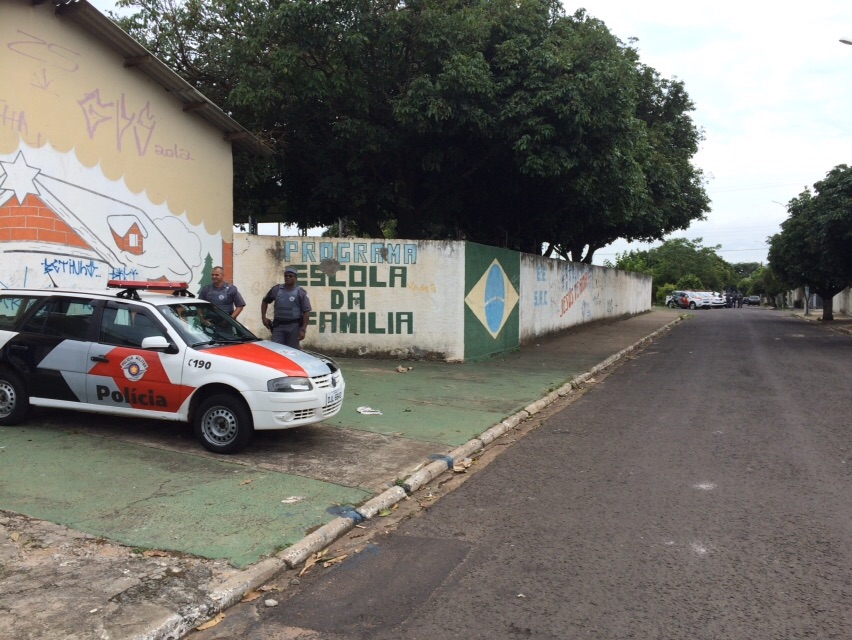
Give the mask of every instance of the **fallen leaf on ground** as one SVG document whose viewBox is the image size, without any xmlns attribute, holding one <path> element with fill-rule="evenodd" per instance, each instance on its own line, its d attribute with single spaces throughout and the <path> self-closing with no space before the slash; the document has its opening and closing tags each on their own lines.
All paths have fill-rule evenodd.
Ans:
<svg viewBox="0 0 852 640">
<path fill-rule="evenodd" d="M 20 538 L 20 533 L 18 532 L 12 532 L 10 535 L 11 540 L 15 542 L 17 542 Z"/>
<path fill-rule="evenodd" d="M 225 613 L 219 613 L 216 617 L 205 623 L 195 628 L 198 630 L 201 631 L 214 627 L 220 623 L 225 617 Z"/>
<path fill-rule="evenodd" d="M 310 556 L 305 562 L 304 566 L 298 575 L 300 577 L 304 575 L 307 572 L 315 565 L 317 561 L 315 556 Z"/>
<path fill-rule="evenodd" d="M 299 578 L 306 573 L 312 567 L 318 562 L 322 561 L 328 552 L 328 548 L 327 548 L 315 553 L 306 560 L 305 565 L 299 574 Z"/>
<path fill-rule="evenodd" d="M 159 550 L 148 550 L 143 552 L 143 556 L 148 557 L 168 557 L 169 553 L 165 551 Z"/>
<path fill-rule="evenodd" d="M 392 507 L 384 509 L 377 514 L 381 517 L 385 517 L 389 515 L 391 515 L 391 513 L 399 508 L 399 504 L 397 503 L 392 506 Z"/>
<path fill-rule="evenodd" d="M 340 563 L 349 556 L 345 554 L 328 560 L 323 563 L 323 568 L 328 568 L 335 565 Z"/>
<path fill-rule="evenodd" d="M 250 602 L 258 598 L 262 595 L 259 591 L 251 591 L 246 593 L 240 602 Z"/>
<path fill-rule="evenodd" d="M 240 483 L 240 485 L 244 485 L 252 483 L 254 481 L 251 479 L 246 479 Z"/>
</svg>

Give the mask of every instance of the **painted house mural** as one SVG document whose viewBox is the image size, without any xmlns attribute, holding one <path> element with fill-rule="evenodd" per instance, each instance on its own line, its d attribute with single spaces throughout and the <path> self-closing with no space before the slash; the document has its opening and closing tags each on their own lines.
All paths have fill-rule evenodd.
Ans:
<svg viewBox="0 0 852 640">
<path fill-rule="evenodd" d="M 200 286 L 205 264 L 233 265 L 232 148 L 254 153 L 269 153 L 258 141 L 85 1 L 57 0 L 35 4 L 22 0 L 0 0 L 0 65 L 4 71 L 0 88 L 0 287 L 104 287 L 108 279 L 179 280 Z"/>
</svg>

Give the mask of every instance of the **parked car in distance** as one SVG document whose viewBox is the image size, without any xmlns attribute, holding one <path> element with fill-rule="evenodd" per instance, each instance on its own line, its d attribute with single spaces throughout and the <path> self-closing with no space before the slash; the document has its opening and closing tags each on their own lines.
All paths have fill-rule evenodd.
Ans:
<svg viewBox="0 0 852 640">
<path fill-rule="evenodd" d="M 687 300 L 688 298 L 687 308 L 692 309 L 709 309 L 713 306 L 709 295 L 703 292 L 695 292 L 691 291 L 687 293 Z"/>
<path fill-rule="evenodd" d="M 214 453 L 234 453 L 247 446 L 255 430 L 285 429 L 320 422 L 339 413 L 344 397 L 344 380 L 337 364 L 329 358 L 259 339 L 227 313 L 190 293 L 186 283 L 110 281 L 111 290 L 39 289 L 0 289 L 0 427 L 23 422 L 31 406 L 71 409 L 106 415 L 190 422 L 203 447 Z"/>
<path fill-rule="evenodd" d="M 687 292 L 680 290 L 675 290 L 666 299 L 666 305 L 670 308 L 688 308 Z"/>
<path fill-rule="evenodd" d="M 724 298 L 714 292 L 698 292 L 710 302 L 710 308 L 724 308 L 726 305 Z"/>
<path fill-rule="evenodd" d="M 760 295 L 753 295 L 747 297 L 743 299 L 743 304 L 751 306 L 760 306 Z"/>
<path fill-rule="evenodd" d="M 707 295 L 702 292 L 688 291 L 673 291 L 671 295 L 666 297 L 666 305 L 670 308 L 697 309 L 710 309 L 713 305 L 708 293 Z"/>
</svg>

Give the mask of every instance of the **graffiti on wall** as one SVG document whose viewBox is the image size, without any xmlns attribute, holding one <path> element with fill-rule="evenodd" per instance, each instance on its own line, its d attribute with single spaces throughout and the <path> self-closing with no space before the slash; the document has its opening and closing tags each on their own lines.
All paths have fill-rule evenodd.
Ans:
<svg viewBox="0 0 852 640">
<path fill-rule="evenodd" d="M 378 311 L 371 307 L 371 294 L 393 290 L 405 291 L 408 287 L 409 267 L 417 264 L 417 247 L 416 243 L 366 242 L 289 241 L 284 244 L 284 262 L 293 265 L 299 272 L 299 278 L 309 290 L 313 300 L 319 290 L 328 298 L 312 306 L 326 309 L 312 312 L 311 322 L 324 334 L 414 334 L 414 312 L 409 310 Z"/>
<path fill-rule="evenodd" d="M 589 286 L 591 278 L 591 273 L 586 272 L 574 281 L 573 284 L 568 283 L 568 289 L 561 299 L 560 308 L 560 317 L 563 317 L 574 305 L 578 301 Z M 588 306 L 588 302 L 584 302 L 583 315 L 585 316 L 589 311 Z"/>
<path fill-rule="evenodd" d="M 538 264 L 535 266 L 536 280 L 537 287 L 545 287 L 543 288 L 537 288 L 533 291 L 534 305 L 536 307 L 545 307 L 548 305 L 547 270 L 543 264 Z"/>
</svg>

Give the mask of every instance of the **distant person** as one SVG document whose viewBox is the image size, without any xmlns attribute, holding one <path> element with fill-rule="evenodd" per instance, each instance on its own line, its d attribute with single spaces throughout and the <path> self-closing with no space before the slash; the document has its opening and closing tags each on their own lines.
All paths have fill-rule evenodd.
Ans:
<svg viewBox="0 0 852 640">
<path fill-rule="evenodd" d="M 737 306 L 738 308 L 742 308 L 744 295 L 740 292 L 738 292 L 737 295 Z"/>
<path fill-rule="evenodd" d="M 209 302 L 223 310 L 235 319 L 241 314 L 246 304 L 237 287 L 232 284 L 225 282 L 224 275 L 224 270 L 221 266 L 213 267 L 211 274 L 212 284 L 205 285 L 200 291 L 198 297 Z"/>
<path fill-rule="evenodd" d="M 261 312 L 263 325 L 272 331 L 272 341 L 294 348 L 299 349 L 301 340 L 305 338 L 309 317 L 312 307 L 307 292 L 297 282 L 297 269 L 287 266 L 284 270 L 284 284 L 277 284 L 272 287 L 262 300 Z M 267 318 L 267 312 L 269 304 L 273 304 L 273 318 Z"/>
</svg>

